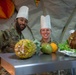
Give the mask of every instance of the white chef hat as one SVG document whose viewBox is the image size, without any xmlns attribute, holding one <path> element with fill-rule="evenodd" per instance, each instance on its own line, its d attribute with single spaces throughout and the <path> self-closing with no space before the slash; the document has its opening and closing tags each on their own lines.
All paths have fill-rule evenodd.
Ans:
<svg viewBox="0 0 76 75">
<path fill-rule="evenodd" d="M 43 16 L 42 14 L 41 19 L 41 29 L 44 28 L 50 28 L 51 30 L 51 26 L 50 17 L 49 15 Z"/>
<path fill-rule="evenodd" d="M 27 6 L 24 6 L 20 7 L 20 8 L 16 17 L 17 18 L 22 17 L 27 19 L 28 21 L 28 14 L 29 8 Z"/>
<path fill-rule="evenodd" d="M 70 29 L 69 34 L 74 33 L 75 30 L 71 30 Z"/>
</svg>

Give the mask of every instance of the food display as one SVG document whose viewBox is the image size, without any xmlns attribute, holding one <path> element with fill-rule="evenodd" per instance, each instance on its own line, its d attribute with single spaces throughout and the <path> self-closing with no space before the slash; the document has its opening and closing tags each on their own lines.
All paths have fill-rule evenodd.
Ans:
<svg viewBox="0 0 76 75">
<path fill-rule="evenodd" d="M 27 58 L 31 57 L 35 54 L 36 50 L 36 46 L 33 41 L 27 39 L 24 39 L 20 40 L 20 41 L 16 43 L 14 50 L 15 50 L 15 54 L 20 58 Z"/>
<path fill-rule="evenodd" d="M 57 44 L 53 42 L 49 43 L 51 44 L 47 43 L 42 43 L 41 48 L 41 50 L 43 53 L 50 54 L 53 52 L 57 52 L 58 48 Z"/>
<path fill-rule="evenodd" d="M 65 42 L 61 43 L 58 44 L 59 48 L 59 52 L 64 53 L 66 55 L 76 57 L 76 31 L 75 31 L 72 33 L 71 34 L 67 40 Z"/>
<path fill-rule="evenodd" d="M 42 53 L 47 54 L 51 54 L 53 52 L 57 52 L 58 48 L 57 44 L 53 42 L 49 43 L 43 43 L 41 44 L 38 40 L 34 40 L 34 41 L 26 39 L 23 39 L 21 40 L 15 44 L 14 51 L 15 49 L 15 54 L 20 58 L 27 58 L 31 57 L 35 54 L 38 54 L 42 52 Z"/>
</svg>

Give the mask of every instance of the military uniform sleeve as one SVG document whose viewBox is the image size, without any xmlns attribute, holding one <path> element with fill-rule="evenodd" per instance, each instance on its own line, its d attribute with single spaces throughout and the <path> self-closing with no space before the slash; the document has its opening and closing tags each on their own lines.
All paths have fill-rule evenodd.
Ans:
<svg viewBox="0 0 76 75">
<path fill-rule="evenodd" d="M 8 45 L 8 37 L 5 31 L 0 31 L 0 52 L 4 52 L 4 48 Z"/>
<path fill-rule="evenodd" d="M 4 40 L 4 38 L 3 31 L 0 31 L 0 52 L 2 52 L 2 48 Z"/>
</svg>

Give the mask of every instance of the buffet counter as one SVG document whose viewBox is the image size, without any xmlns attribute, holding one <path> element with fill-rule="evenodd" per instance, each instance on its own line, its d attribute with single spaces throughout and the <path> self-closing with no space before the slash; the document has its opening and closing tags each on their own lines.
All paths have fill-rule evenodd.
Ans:
<svg viewBox="0 0 76 75">
<path fill-rule="evenodd" d="M 33 55 L 31 58 L 27 59 L 20 59 L 13 53 L 6 53 L 4 54 L 0 54 L 1 59 L 0 60 L 1 64 L 0 62 L 0 65 L 4 68 L 12 75 L 25 75 L 38 73 L 47 72 L 59 70 L 66 69 L 72 69 L 76 67 L 75 63 L 76 63 L 75 59 L 76 61 L 76 58 L 69 57 L 64 55 L 60 53 L 55 54 L 53 53 L 50 55 L 43 54 L 41 55 Z"/>
</svg>

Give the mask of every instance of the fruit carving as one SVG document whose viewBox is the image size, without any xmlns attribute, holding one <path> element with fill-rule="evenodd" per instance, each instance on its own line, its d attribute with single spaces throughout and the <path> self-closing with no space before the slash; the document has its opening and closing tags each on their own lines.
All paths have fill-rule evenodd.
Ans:
<svg viewBox="0 0 76 75">
<path fill-rule="evenodd" d="M 20 40 L 20 41 L 16 43 L 14 50 L 15 50 L 15 54 L 20 58 L 28 58 L 34 55 L 36 51 L 36 46 L 33 42 L 33 41 L 27 39 L 24 39 Z"/>
</svg>

